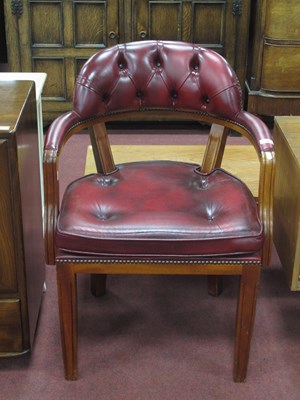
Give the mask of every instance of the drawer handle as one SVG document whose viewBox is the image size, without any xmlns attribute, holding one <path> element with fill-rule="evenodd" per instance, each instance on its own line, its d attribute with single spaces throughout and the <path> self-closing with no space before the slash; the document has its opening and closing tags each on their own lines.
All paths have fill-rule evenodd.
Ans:
<svg viewBox="0 0 300 400">
<path fill-rule="evenodd" d="M 146 31 L 141 31 L 140 34 L 139 34 L 142 39 L 145 39 L 147 35 Z"/>
<path fill-rule="evenodd" d="M 12 14 L 17 16 L 20 17 L 22 16 L 23 8 L 22 0 L 12 0 L 11 3 L 11 8 Z"/>
</svg>

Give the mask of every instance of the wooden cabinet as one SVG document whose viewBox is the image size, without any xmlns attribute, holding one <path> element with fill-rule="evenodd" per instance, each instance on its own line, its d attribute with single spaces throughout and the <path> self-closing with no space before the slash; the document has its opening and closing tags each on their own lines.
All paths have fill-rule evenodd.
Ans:
<svg viewBox="0 0 300 400">
<path fill-rule="evenodd" d="M 43 238 L 38 140 L 36 114 L 36 103 L 34 83 L 26 81 L 14 81 L 8 82 L 0 81 L 0 182 L 1 186 L 0 195 L 0 336 L 0 357 L 24 353 L 30 349 L 33 342 L 41 301 L 45 275 L 45 268 Z"/>
<path fill-rule="evenodd" d="M 274 194 L 274 242 L 283 267 L 291 290 L 300 290 L 300 192 L 299 188 L 300 182 L 300 117 L 294 116 L 275 116 L 274 139 L 276 155 L 276 164 Z"/>
<path fill-rule="evenodd" d="M 182 40 L 197 43 L 215 50 L 224 55 L 236 70 L 241 82 L 245 82 L 246 54 L 249 22 L 250 0 L 179 0 L 173 1 L 167 0 L 12 0 L 4 0 L 9 67 L 11 71 L 47 72 L 47 81 L 43 91 L 43 100 L 44 120 L 49 121 L 59 114 L 70 109 L 73 92 L 74 81 L 82 65 L 87 58 L 101 48 L 123 42 L 136 40 L 157 39 Z"/>
<path fill-rule="evenodd" d="M 277 115 L 300 115 L 300 26 L 299 22 L 300 18 L 300 4 L 299 0 L 256 0 L 252 2 L 252 17 L 250 35 L 249 70 L 247 76 L 248 110 L 259 114 L 272 116 Z"/>
</svg>

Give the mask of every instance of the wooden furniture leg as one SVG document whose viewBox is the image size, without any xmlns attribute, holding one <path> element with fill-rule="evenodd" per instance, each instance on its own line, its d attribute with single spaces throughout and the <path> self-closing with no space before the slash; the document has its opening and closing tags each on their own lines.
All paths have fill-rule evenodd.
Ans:
<svg viewBox="0 0 300 400">
<path fill-rule="evenodd" d="M 65 378 L 68 380 L 77 380 L 77 298 L 76 275 L 72 270 L 72 266 L 64 264 L 63 266 L 57 265 L 57 278 L 58 298 L 61 333 L 61 338 L 63 355 L 65 374 Z"/>
<path fill-rule="evenodd" d="M 249 356 L 250 346 L 252 335 L 255 318 L 257 292 L 260 278 L 260 266 L 252 266 L 243 266 L 243 272 L 240 279 L 240 288 L 237 311 L 236 328 L 236 335 L 233 378 L 235 382 L 241 382 L 245 381 Z"/>
</svg>

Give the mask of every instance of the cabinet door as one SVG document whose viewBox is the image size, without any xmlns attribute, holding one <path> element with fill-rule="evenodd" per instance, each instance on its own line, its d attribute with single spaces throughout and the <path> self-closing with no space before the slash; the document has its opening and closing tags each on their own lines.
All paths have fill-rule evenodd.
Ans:
<svg viewBox="0 0 300 400">
<path fill-rule="evenodd" d="M 11 9 L 11 0 L 5 0 L 6 24 L 7 38 L 10 50 L 8 52 L 9 63 L 12 70 L 19 71 L 47 72 L 47 79 L 43 91 L 43 109 L 47 119 L 47 114 L 60 112 L 70 109 L 75 78 L 86 59 L 101 48 L 117 43 L 119 39 L 119 0 L 29 0 L 23 1 L 23 6 L 21 10 L 16 9 L 13 15 Z"/>
<path fill-rule="evenodd" d="M 135 16 L 133 30 L 133 36 L 134 40 L 147 39 L 180 40 L 196 43 L 213 49 L 223 54 L 231 55 L 234 53 L 235 39 L 235 19 L 232 13 L 232 1 L 221 0 L 219 1 L 172 1 L 168 0 L 163 1 L 135 0 L 133 7 L 133 16 Z"/>
<path fill-rule="evenodd" d="M 181 40 L 199 44 L 204 47 L 210 48 L 216 51 L 225 57 L 237 72 L 241 81 L 244 82 L 245 53 L 248 34 L 249 1 L 233 0 L 215 0 L 211 1 L 197 0 L 180 0 L 176 1 L 168 0 L 133 0 L 132 5 L 132 34 L 133 40 L 153 39 L 172 40 Z"/>
</svg>

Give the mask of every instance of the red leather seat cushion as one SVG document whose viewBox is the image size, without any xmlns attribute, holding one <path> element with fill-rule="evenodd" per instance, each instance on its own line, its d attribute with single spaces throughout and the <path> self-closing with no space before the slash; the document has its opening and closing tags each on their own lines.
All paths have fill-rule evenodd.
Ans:
<svg viewBox="0 0 300 400">
<path fill-rule="evenodd" d="M 107 176 L 95 174 L 84 177 L 72 183 L 66 190 L 58 220 L 56 242 L 58 247 L 68 252 L 85 253 L 100 255 L 142 255 L 193 256 L 249 254 L 257 251 L 261 248 L 263 240 L 263 229 L 258 215 L 256 202 L 248 188 L 234 176 L 220 169 L 216 170 L 209 174 L 201 174 L 197 165 L 168 161 L 152 161 L 131 163 L 119 165 L 117 171 Z"/>
</svg>

